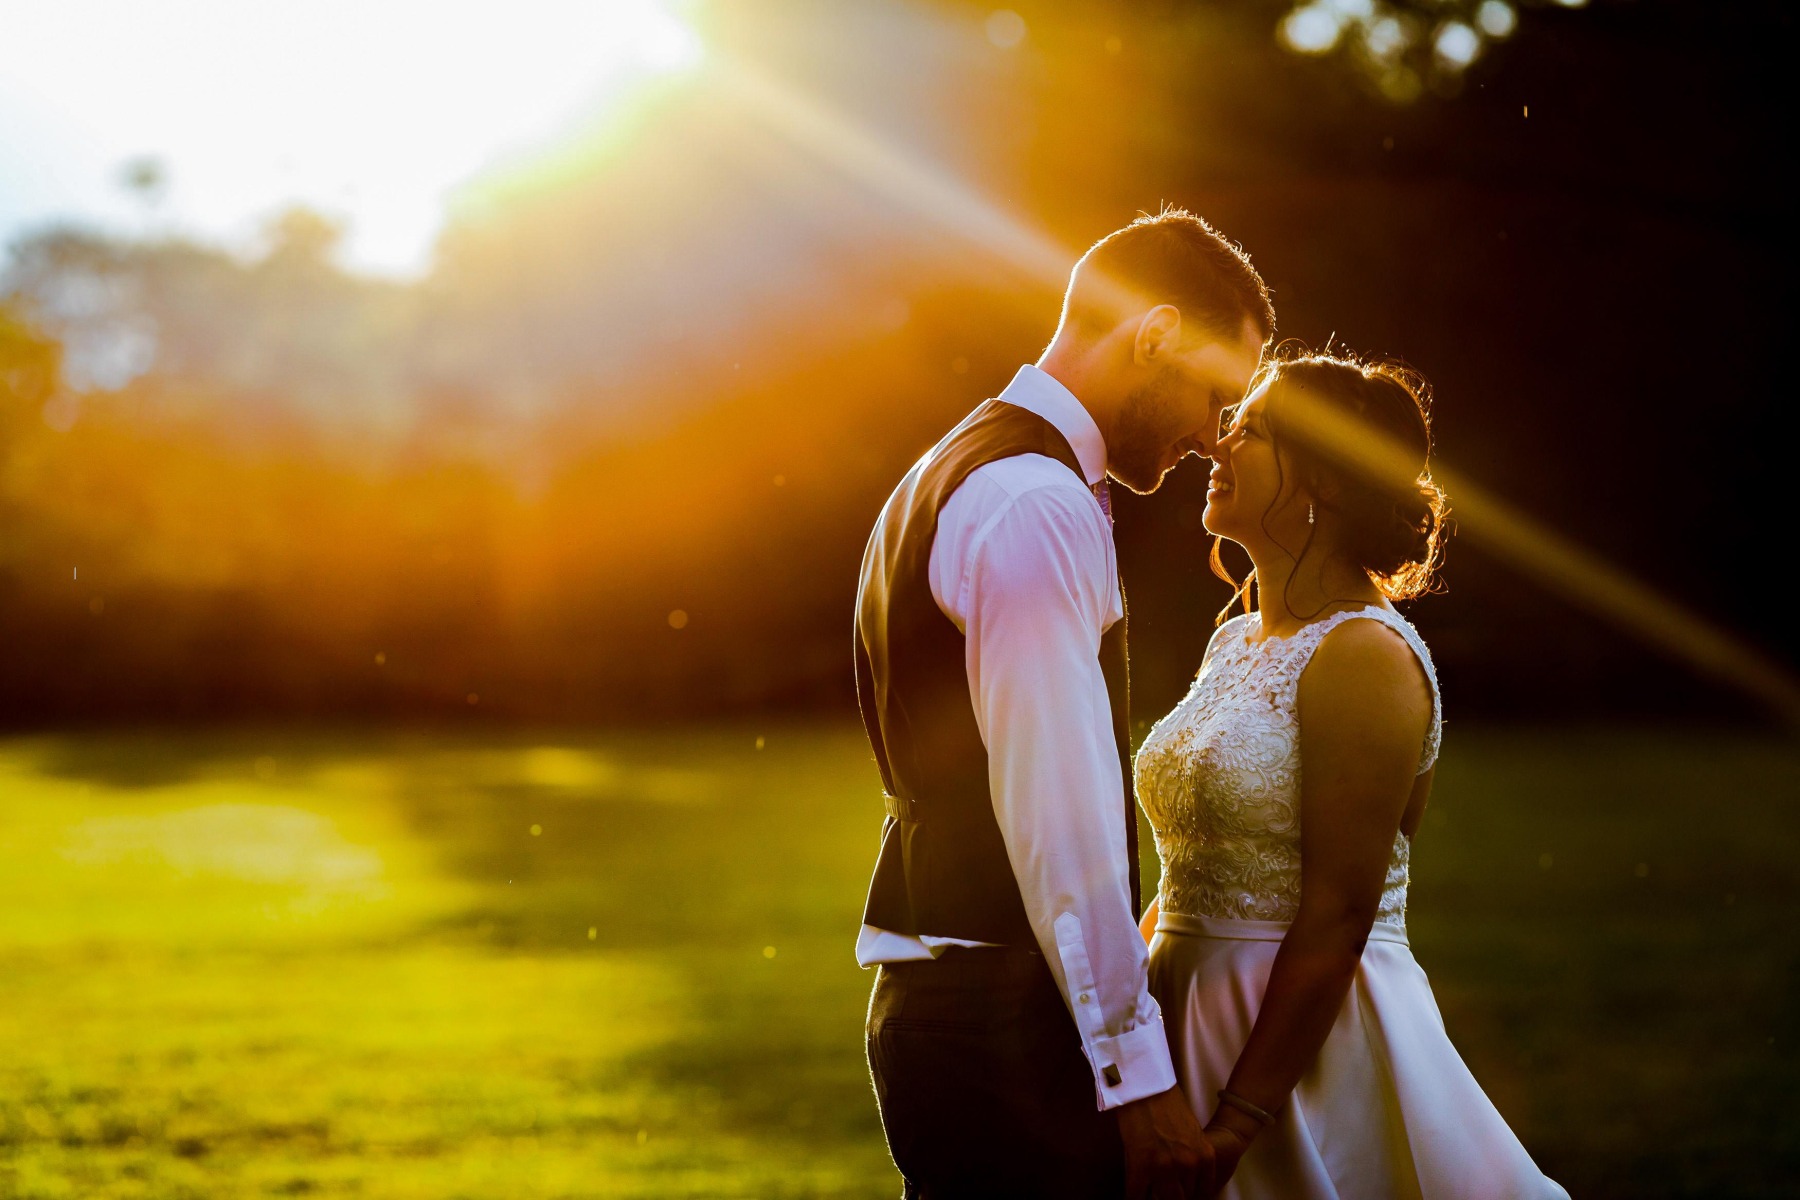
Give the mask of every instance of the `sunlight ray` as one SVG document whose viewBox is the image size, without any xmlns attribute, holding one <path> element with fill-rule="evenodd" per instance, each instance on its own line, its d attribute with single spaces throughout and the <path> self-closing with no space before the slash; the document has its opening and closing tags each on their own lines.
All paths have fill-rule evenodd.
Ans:
<svg viewBox="0 0 1800 1200">
<path fill-rule="evenodd" d="M 878 193 L 906 203 L 913 209 L 1041 282 L 1061 287 L 1075 257 L 1052 239 L 1014 219 L 955 178 L 916 161 L 799 90 L 739 59 L 716 61 L 712 69 L 725 87 L 766 120 L 772 129 L 796 145 L 813 153 Z"/>
<path fill-rule="evenodd" d="M 1458 530 L 1496 558 L 1560 596 L 1648 642 L 1672 658 L 1755 697 L 1793 725 L 1800 727 L 1800 680 L 1735 635 L 1673 601 L 1586 548 L 1534 520 L 1492 492 L 1440 465 L 1434 471 L 1456 505 Z M 1079 254 L 1013 217 L 951 175 L 903 153 L 801 91 L 739 60 L 715 63 L 721 79 L 776 131 L 879 193 L 908 205 L 924 218 L 1000 258 L 1041 284 L 1060 287 Z M 1334 426 L 1336 415 L 1319 408 L 1303 419 L 1316 420 L 1321 435 L 1339 442 L 1371 472 L 1389 475 L 1406 456 L 1372 443 L 1355 430 Z M 1126 304 L 1128 296 L 1121 287 L 1115 301 Z"/>
<path fill-rule="evenodd" d="M 1431 472 L 1451 497 L 1457 532 L 1472 539 L 1488 553 L 1568 601 L 1606 619 L 1697 670 L 1758 698 L 1791 724 L 1800 727 L 1800 681 L 1755 648 L 1542 523 L 1456 471 L 1437 462 Z M 1413 455 L 1296 388 L 1285 396 L 1296 425 L 1347 464 L 1384 484 L 1411 484 Z"/>
</svg>

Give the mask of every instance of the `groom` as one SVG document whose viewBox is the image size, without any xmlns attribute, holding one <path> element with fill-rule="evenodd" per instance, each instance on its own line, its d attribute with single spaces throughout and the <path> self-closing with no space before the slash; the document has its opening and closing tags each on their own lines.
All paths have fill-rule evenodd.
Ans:
<svg viewBox="0 0 1800 1200">
<path fill-rule="evenodd" d="M 857 601 L 855 658 L 860 708 L 884 785 L 887 816 L 856 950 L 860 964 L 879 967 L 867 1020 L 868 1057 L 887 1140 L 910 1197 L 1198 1196 L 1210 1188 L 1211 1153 L 1176 1079 L 1158 1005 L 1148 993 L 1129 758 L 1124 606 L 1111 535 L 1108 477 L 1148 494 L 1185 454 L 1212 452 L 1220 409 L 1241 399 L 1274 326 L 1267 290 L 1245 256 L 1195 215 L 1167 209 L 1103 238 L 1074 267 L 1052 345 L 914 464 L 884 507 L 864 555 Z"/>
</svg>

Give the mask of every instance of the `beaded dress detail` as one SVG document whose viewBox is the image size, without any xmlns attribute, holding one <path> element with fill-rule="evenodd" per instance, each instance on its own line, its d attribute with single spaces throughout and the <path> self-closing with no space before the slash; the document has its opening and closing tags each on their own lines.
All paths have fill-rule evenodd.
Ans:
<svg viewBox="0 0 1800 1200">
<path fill-rule="evenodd" d="M 1420 751 L 1419 772 L 1434 766 L 1440 741 L 1441 710 L 1432 658 L 1411 625 L 1387 608 L 1371 606 L 1319 619 L 1286 638 L 1261 638 L 1260 616 L 1240 617 L 1219 628 L 1188 697 L 1151 730 L 1135 763 L 1138 794 L 1151 823 L 1162 862 L 1161 911 L 1149 952 L 1149 988 L 1162 1010 L 1179 1084 L 1196 1113 L 1212 1111 L 1248 1044 L 1300 900 L 1300 747 L 1296 707 L 1300 677 L 1323 639 L 1347 620 L 1368 619 L 1387 625 L 1413 650 L 1430 684 L 1433 714 Z M 1567 1200 L 1567 1192 L 1543 1175 L 1457 1053 L 1405 930 L 1410 841 L 1396 836 L 1377 914 L 1338 1013 L 1315 1058 L 1218 1196 L 1225 1200 Z"/>
<path fill-rule="evenodd" d="M 1289 637 L 1260 639 L 1260 612 L 1237 617 L 1215 632 L 1200 671 L 1186 698 L 1150 730 L 1134 763 L 1137 794 L 1152 827 L 1163 871 L 1159 894 L 1162 912 L 1191 916 L 1285 922 L 1295 919 L 1300 899 L 1300 747 L 1296 709 L 1299 678 L 1325 636 L 1348 620 L 1376 620 L 1397 632 L 1414 652 L 1429 681 L 1434 711 L 1417 770 L 1422 774 L 1435 764 L 1440 741 L 1441 706 L 1434 666 L 1423 640 L 1405 619 L 1385 608 L 1372 606 L 1338 613 L 1308 625 Z M 1397 833 L 1376 920 L 1404 927 L 1411 839 Z"/>
</svg>

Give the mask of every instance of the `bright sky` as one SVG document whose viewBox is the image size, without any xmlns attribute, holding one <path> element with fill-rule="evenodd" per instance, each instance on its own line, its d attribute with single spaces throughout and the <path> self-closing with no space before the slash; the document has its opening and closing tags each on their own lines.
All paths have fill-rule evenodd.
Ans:
<svg viewBox="0 0 1800 1200">
<path fill-rule="evenodd" d="M 702 46 L 670 0 L 0 0 L 0 244 L 48 220 L 74 218 L 120 231 L 175 230 L 234 246 L 250 246 L 269 215 L 299 201 L 350 221 L 346 259 L 357 268 L 402 276 L 423 272 L 456 185 L 512 156 L 538 148 L 625 98 L 637 83 L 697 63 Z M 122 164 L 147 156 L 163 164 L 169 184 L 153 209 L 121 183 Z"/>
</svg>

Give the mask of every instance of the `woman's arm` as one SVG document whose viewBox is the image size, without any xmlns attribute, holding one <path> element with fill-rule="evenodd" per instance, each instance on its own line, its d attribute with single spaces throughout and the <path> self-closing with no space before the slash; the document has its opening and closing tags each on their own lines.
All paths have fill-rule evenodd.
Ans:
<svg viewBox="0 0 1800 1200">
<path fill-rule="evenodd" d="M 1225 1090 L 1270 1113 L 1278 1110 L 1316 1057 L 1342 1007 L 1378 907 L 1394 840 L 1415 785 L 1420 753 L 1433 711 L 1427 681 L 1414 655 L 1398 635 L 1378 623 L 1356 619 L 1328 633 L 1300 680 L 1298 700 L 1301 764 L 1301 897 L 1298 912 L 1277 953 L 1261 1008 Z M 1207 1128 L 1221 1132 L 1219 1183 L 1262 1126 L 1252 1115 L 1222 1103 Z"/>
</svg>

